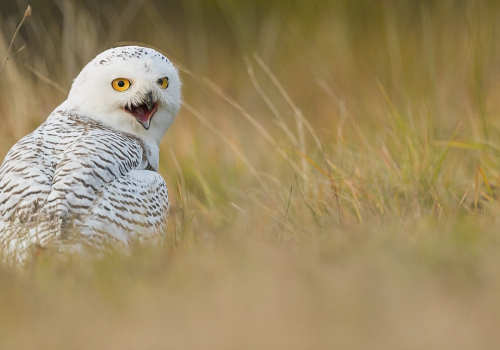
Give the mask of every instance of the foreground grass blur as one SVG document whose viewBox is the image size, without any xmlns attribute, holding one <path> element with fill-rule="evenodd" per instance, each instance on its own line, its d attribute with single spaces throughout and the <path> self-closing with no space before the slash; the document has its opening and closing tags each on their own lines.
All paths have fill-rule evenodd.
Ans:
<svg viewBox="0 0 500 350">
<path fill-rule="evenodd" d="M 500 179 L 499 167 L 500 53 L 496 44 L 500 38 L 500 6 L 493 1 L 474 2 L 370 1 L 316 1 L 307 6 L 277 2 L 189 1 L 182 5 L 150 1 L 100 4 L 89 2 L 56 1 L 45 7 L 33 3 L 33 12 L 14 43 L 12 56 L 0 74 L 0 158 L 20 138 L 37 127 L 64 98 L 72 80 L 86 62 L 102 50 L 125 41 L 145 43 L 161 50 L 179 65 L 184 83 L 184 106 L 162 145 L 161 172 L 169 186 L 172 207 L 167 247 L 156 250 L 137 249 L 130 257 L 116 252 L 95 261 L 47 254 L 22 269 L 0 268 L 0 348 L 171 348 L 176 349 L 293 348 L 489 348 L 500 342 L 495 325 L 500 321 L 500 255 L 498 190 Z M 0 10 L 0 63 L 6 56 L 9 43 L 26 5 L 21 0 Z"/>
</svg>

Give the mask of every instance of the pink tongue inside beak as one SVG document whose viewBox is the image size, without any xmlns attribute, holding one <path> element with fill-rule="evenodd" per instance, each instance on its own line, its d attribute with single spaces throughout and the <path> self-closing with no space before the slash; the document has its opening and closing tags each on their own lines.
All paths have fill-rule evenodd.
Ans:
<svg viewBox="0 0 500 350">
<path fill-rule="evenodd" d="M 150 126 L 151 119 L 157 110 L 157 103 L 154 103 L 153 107 L 150 111 L 145 103 L 137 106 L 133 106 L 129 109 L 130 108 L 125 108 L 126 111 L 134 116 L 145 129 L 148 130 Z"/>
<path fill-rule="evenodd" d="M 133 107 L 131 110 L 132 114 L 143 123 L 145 123 L 149 121 L 150 117 L 152 111 L 149 111 L 145 105 L 141 105 L 137 107 Z"/>
</svg>

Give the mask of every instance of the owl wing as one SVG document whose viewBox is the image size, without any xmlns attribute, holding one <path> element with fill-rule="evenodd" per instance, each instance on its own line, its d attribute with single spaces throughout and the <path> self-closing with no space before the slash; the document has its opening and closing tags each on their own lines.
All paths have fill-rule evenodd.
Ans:
<svg viewBox="0 0 500 350">
<path fill-rule="evenodd" d="M 128 174 L 109 183 L 101 190 L 93 203 L 91 212 L 82 219 L 82 223 L 78 230 L 84 237 L 85 243 L 93 247 L 100 247 L 105 245 L 118 243 L 127 246 L 131 241 L 148 242 L 158 242 L 164 240 L 169 205 L 167 188 L 164 180 L 158 173 L 146 170 L 133 170 Z"/>
<path fill-rule="evenodd" d="M 25 247 L 32 243 L 58 242 L 75 236 L 97 242 L 110 240 L 105 237 L 125 243 L 133 237 L 152 237 L 162 232 L 166 221 L 168 200 L 165 182 L 158 173 L 146 170 L 152 167 L 148 162 L 148 150 L 140 140 L 130 135 L 116 131 L 90 119 L 65 115 L 55 115 L 32 134 L 22 140 L 12 148 L 0 169 L 0 243 L 1 247 L 7 245 L 13 250 L 20 246 Z"/>
<path fill-rule="evenodd" d="M 55 213 L 58 219 L 59 231 L 63 240 L 75 236 L 83 239 L 92 246 L 99 246 L 106 242 L 120 242 L 127 244 L 132 239 L 139 238 L 140 240 L 161 237 L 167 219 L 168 197 L 165 181 L 158 173 L 146 169 L 152 168 L 148 161 L 148 149 L 140 140 L 132 136 L 115 130 L 89 120 L 84 133 L 63 152 L 55 169 L 51 191 L 47 199 L 45 211 Z"/>
<path fill-rule="evenodd" d="M 51 150 L 44 147 L 43 142 L 43 137 L 38 130 L 26 136 L 13 146 L 6 156 L 0 168 L 0 220 L 7 222 L 17 218 L 22 222 L 26 221 L 35 211 L 42 206 L 51 191 L 51 187 L 53 172 L 48 160 Z"/>
<path fill-rule="evenodd" d="M 7 154 L 0 168 L 0 249 L 5 259 L 11 260 L 10 256 L 15 255 L 17 259 L 23 257 L 23 253 L 31 243 L 38 240 L 37 234 L 32 232 L 33 222 L 37 221 L 36 217 L 43 207 L 51 191 L 53 172 L 51 164 L 52 150 L 44 145 L 44 134 L 39 132 L 44 128 L 44 124 L 37 130 L 18 141 Z"/>
</svg>

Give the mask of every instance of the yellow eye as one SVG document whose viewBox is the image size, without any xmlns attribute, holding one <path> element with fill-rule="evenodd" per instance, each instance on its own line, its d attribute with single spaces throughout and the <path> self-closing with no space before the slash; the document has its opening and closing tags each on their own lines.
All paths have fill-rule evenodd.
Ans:
<svg viewBox="0 0 500 350">
<path fill-rule="evenodd" d="M 169 84 L 168 77 L 163 77 L 165 78 L 161 78 L 157 80 L 158 86 L 159 84 L 162 89 L 166 89 L 167 88 Z"/>
<path fill-rule="evenodd" d="M 126 91 L 131 86 L 131 82 L 127 79 L 123 78 L 117 78 L 112 81 L 112 86 L 114 90 L 121 92 Z"/>
</svg>

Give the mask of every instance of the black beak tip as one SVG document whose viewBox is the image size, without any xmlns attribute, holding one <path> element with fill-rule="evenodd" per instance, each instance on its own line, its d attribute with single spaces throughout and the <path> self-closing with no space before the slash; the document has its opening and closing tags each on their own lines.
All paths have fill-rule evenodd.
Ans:
<svg viewBox="0 0 500 350">
<path fill-rule="evenodd" d="M 149 130 L 150 126 L 150 121 L 145 122 L 138 120 L 137 120 L 142 127 L 146 130 Z"/>
</svg>

